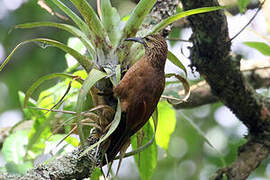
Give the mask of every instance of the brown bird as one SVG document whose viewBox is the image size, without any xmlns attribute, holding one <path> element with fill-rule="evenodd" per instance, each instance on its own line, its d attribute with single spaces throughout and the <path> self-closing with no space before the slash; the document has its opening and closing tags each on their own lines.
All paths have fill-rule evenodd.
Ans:
<svg viewBox="0 0 270 180">
<path fill-rule="evenodd" d="M 130 137 L 143 127 L 154 111 L 165 87 L 165 81 L 164 68 L 168 51 L 166 41 L 161 35 L 157 34 L 158 35 L 149 35 L 143 38 L 129 38 L 125 41 L 134 41 L 143 44 L 145 49 L 145 55 L 128 70 L 117 86 L 113 89 L 114 95 L 120 99 L 122 113 L 120 122 L 117 128 L 109 138 L 109 144 L 106 153 L 108 162 L 112 162 L 120 150 L 124 154 L 130 142 Z M 104 157 L 103 165 L 107 164 Z"/>
</svg>

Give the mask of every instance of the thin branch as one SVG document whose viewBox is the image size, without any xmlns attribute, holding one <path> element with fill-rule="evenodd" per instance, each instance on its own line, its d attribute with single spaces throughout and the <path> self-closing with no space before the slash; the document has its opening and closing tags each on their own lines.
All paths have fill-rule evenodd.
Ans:
<svg viewBox="0 0 270 180">
<path fill-rule="evenodd" d="M 67 21 L 69 20 L 69 18 L 56 12 L 55 13 L 51 7 L 49 7 L 49 5 L 44 1 L 46 0 L 38 0 L 37 4 L 42 8 L 44 9 L 52 15 L 57 17 L 62 20 Z"/>
<path fill-rule="evenodd" d="M 258 13 L 261 9 L 265 1 L 265 0 L 259 5 L 259 6 L 257 10 L 253 16 L 245 26 L 236 34 L 231 38 L 229 42 L 233 41 L 236 37 L 244 31 L 255 18 L 256 17 Z"/>
<path fill-rule="evenodd" d="M 192 42 L 192 41 L 179 38 L 166 38 L 166 40 L 173 41 L 177 41 L 188 42 Z"/>
</svg>

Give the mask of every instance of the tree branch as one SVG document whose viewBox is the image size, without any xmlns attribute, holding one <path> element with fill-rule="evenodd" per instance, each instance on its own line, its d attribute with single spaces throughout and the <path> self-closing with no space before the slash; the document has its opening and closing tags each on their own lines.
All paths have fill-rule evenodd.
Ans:
<svg viewBox="0 0 270 180">
<path fill-rule="evenodd" d="M 228 179 L 243 180 L 247 179 L 247 178 L 251 172 L 255 170 L 260 164 L 263 160 L 267 158 L 270 152 L 268 147 L 260 142 L 256 142 L 256 140 L 255 139 L 251 139 L 245 144 L 241 147 L 239 148 L 238 157 L 236 161 L 229 167 L 228 167 L 218 170 L 217 174 L 214 177 L 215 180 L 222 180 L 223 175 L 226 174 L 228 178 Z"/>
<path fill-rule="evenodd" d="M 270 146 L 269 140 L 264 137 L 269 137 L 270 131 L 270 124 L 269 101 L 264 97 L 256 93 L 240 70 L 240 61 L 230 55 L 230 48 L 231 44 L 229 39 L 226 17 L 223 10 L 213 12 L 201 14 L 188 17 L 192 28 L 193 34 L 191 38 L 193 42 L 193 47 L 190 48 L 191 52 L 190 58 L 192 62 L 192 66 L 196 67 L 200 73 L 205 79 L 210 86 L 213 94 L 222 102 L 231 109 L 234 114 L 249 128 L 249 142 L 243 147 L 258 143 L 262 145 L 263 148 L 251 148 L 251 150 L 258 150 L 253 152 L 253 156 L 259 153 L 264 154 L 266 156 L 270 153 L 264 149 Z M 252 156 L 244 156 L 248 154 L 249 148 L 243 148 L 243 151 L 239 152 L 238 158 L 232 166 L 228 168 L 228 171 L 222 172 L 230 179 L 235 179 L 240 180 L 234 177 L 241 177 L 242 173 L 250 174 L 254 168 L 249 168 L 249 164 L 241 164 L 242 156 L 248 159 L 252 158 Z M 201 7 L 218 6 L 217 0 L 199 0 L 195 1 L 189 0 L 182 0 L 184 9 L 187 10 Z M 244 168 L 229 171 L 234 168 L 234 164 L 246 165 L 247 172 L 242 171 L 246 168 Z M 256 158 L 256 168 L 264 158 Z M 231 173 L 235 171 L 235 175 Z"/>
<path fill-rule="evenodd" d="M 241 66 L 241 71 L 244 72 L 245 77 L 255 90 L 256 89 L 270 86 L 270 61 L 268 60 L 258 61 L 260 60 L 253 60 L 254 64 L 246 63 L 248 61 L 242 61 Z M 189 98 L 187 101 L 177 105 L 173 108 L 179 109 L 183 109 L 199 107 L 199 106 L 214 103 L 219 101 L 219 100 L 216 96 L 215 97 L 211 91 L 210 86 L 205 82 L 207 81 L 203 81 L 191 86 L 191 93 Z"/>
<path fill-rule="evenodd" d="M 95 168 L 100 165 L 101 159 L 101 149 L 95 148 L 90 151 L 85 155 L 81 157 L 81 153 L 83 152 L 85 148 L 79 148 L 70 153 L 55 159 L 46 164 L 39 165 L 33 169 L 29 171 L 23 176 L 4 174 L 0 174 L 0 179 L 3 180 L 18 180 L 16 179 L 25 180 L 58 180 L 79 179 L 89 178 Z M 96 138 L 93 132 L 90 137 L 86 141 L 86 148 L 98 141 L 98 138 Z"/>
</svg>

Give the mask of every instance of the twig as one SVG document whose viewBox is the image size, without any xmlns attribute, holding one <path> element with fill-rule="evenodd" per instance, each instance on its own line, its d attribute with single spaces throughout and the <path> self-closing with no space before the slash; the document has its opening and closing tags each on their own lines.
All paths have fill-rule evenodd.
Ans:
<svg viewBox="0 0 270 180">
<path fill-rule="evenodd" d="M 42 8 L 44 9 L 52 15 L 54 16 L 54 15 L 60 19 L 66 21 L 70 20 L 69 19 L 69 18 L 58 13 L 53 11 L 51 7 L 49 7 L 49 5 L 44 1 L 46 0 L 38 0 L 37 4 Z"/>
<path fill-rule="evenodd" d="M 166 40 L 173 41 L 179 41 L 188 42 L 192 42 L 192 41 L 179 38 L 166 38 Z"/>
<path fill-rule="evenodd" d="M 240 34 L 245 30 L 247 26 L 249 26 L 250 23 L 254 20 L 258 13 L 261 9 L 265 1 L 265 0 L 259 5 L 259 6 L 256 12 L 246 25 L 235 35 L 228 41 L 231 42 Z"/>
<path fill-rule="evenodd" d="M 100 0 L 97 0 L 97 9 L 98 15 L 101 21 L 103 20 L 102 17 L 101 7 L 101 3 Z"/>
</svg>

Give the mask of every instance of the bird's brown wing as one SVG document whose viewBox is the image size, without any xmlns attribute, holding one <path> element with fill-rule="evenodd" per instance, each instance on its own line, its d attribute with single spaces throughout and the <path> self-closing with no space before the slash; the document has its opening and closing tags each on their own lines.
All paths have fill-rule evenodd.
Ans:
<svg viewBox="0 0 270 180">
<path fill-rule="evenodd" d="M 110 137 L 110 144 L 106 152 L 109 162 L 113 161 L 114 158 L 121 149 L 124 144 L 128 141 L 130 137 L 138 131 L 147 121 L 151 115 L 154 111 L 158 102 L 164 87 L 164 78 L 159 78 L 151 79 L 156 72 L 151 67 L 146 61 L 140 60 L 129 70 L 120 82 L 114 89 L 115 95 L 120 98 L 121 106 L 122 111 L 120 124 Z M 145 68 L 140 68 L 136 68 L 140 66 Z"/>
<path fill-rule="evenodd" d="M 132 128 L 129 121 L 135 119 L 128 119 L 128 117 L 136 116 L 135 117 L 139 118 L 135 120 L 143 119 L 141 118 L 146 115 L 142 114 L 137 114 L 139 113 L 136 111 L 131 112 L 131 111 L 126 112 L 122 112 L 121 116 L 121 120 L 117 128 L 109 138 L 110 138 L 110 144 L 107 150 L 106 149 L 106 153 L 108 160 L 108 162 L 112 162 L 113 161 L 115 157 L 121 149 L 129 140 L 132 135 L 137 132 L 133 129 L 134 127 L 133 125 Z M 105 162 L 102 164 L 106 164 L 106 162 Z M 138 107 L 143 107 L 141 106 L 140 106 Z"/>
</svg>

